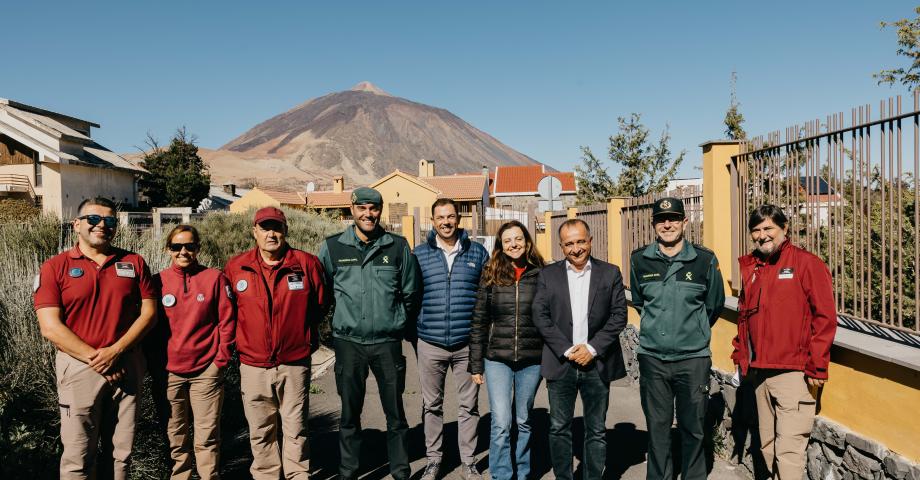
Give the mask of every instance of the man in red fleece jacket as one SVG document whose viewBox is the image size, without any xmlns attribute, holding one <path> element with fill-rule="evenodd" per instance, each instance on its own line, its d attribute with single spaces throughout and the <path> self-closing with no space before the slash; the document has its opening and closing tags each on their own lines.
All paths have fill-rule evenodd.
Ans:
<svg viewBox="0 0 920 480">
<path fill-rule="evenodd" d="M 249 424 L 251 446 L 254 460 L 250 470 L 254 480 L 268 479 L 277 480 L 281 471 L 286 479 L 307 479 L 309 475 L 309 449 L 307 435 L 311 355 L 318 339 L 315 331 L 328 306 L 327 295 L 323 282 L 325 272 L 316 256 L 289 246 L 286 240 L 287 224 L 285 214 L 275 207 L 265 207 L 255 213 L 253 233 L 258 247 L 232 258 L 224 269 L 236 294 L 238 311 L 237 348 L 240 358 L 241 388 L 245 415 Z M 281 449 L 278 444 L 279 434 L 284 436 Z"/>
<path fill-rule="evenodd" d="M 735 349 L 732 358 L 743 374 L 751 373 L 754 380 L 762 453 L 767 467 L 774 478 L 801 480 L 805 467 L 805 452 L 815 418 L 817 392 L 827 380 L 831 346 L 836 332 L 837 318 L 831 278 L 828 268 L 820 258 L 792 244 L 787 239 L 787 220 L 781 209 L 772 205 L 764 205 L 752 210 L 748 224 L 755 251 L 739 259 L 742 281 L 742 290 L 739 300 L 738 334 L 733 343 Z"/>
</svg>

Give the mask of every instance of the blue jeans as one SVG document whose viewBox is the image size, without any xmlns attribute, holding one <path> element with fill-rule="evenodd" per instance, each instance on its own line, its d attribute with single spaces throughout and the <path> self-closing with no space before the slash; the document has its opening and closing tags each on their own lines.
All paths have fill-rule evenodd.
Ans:
<svg viewBox="0 0 920 480">
<path fill-rule="evenodd" d="M 606 459 L 606 417 L 609 399 L 609 383 L 602 380 L 595 365 L 586 370 L 578 369 L 573 366 L 569 368 L 561 379 L 547 381 L 550 409 L 549 447 L 555 476 L 557 480 L 569 480 L 573 479 L 572 440 L 571 428 L 575 409 L 576 395 L 580 392 L 582 399 L 584 427 L 583 480 L 600 480 L 604 471 Z"/>
<path fill-rule="evenodd" d="M 513 478 L 511 451 L 512 393 L 514 405 L 514 418 L 518 431 L 516 446 L 515 463 L 517 467 L 517 479 L 526 480 L 530 472 L 530 440 L 531 430 L 530 415 L 537 389 L 541 380 L 540 365 L 515 366 L 485 359 L 484 371 L 490 406 L 491 420 L 489 463 L 490 476 L 494 480 L 509 480 Z"/>
</svg>

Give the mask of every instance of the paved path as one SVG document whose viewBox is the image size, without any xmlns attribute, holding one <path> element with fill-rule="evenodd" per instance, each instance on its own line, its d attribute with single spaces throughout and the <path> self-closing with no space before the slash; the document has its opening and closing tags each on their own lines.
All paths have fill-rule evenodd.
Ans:
<svg viewBox="0 0 920 480">
<path fill-rule="evenodd" d="M 608 460 L 606 478 L 634 480 L 645 479 L 645 459 L 647 435 L 639 398 L 638 387 L 622 380 L 612 384 L 610 408 L 607 419 Z M 338 460 L 338 421 L 339 399 L 336 393 L 334 376 L 331 369 L 314 381 L 314 392 L 311 396 L 312 464 L 313 478 L 325 479 L 337 476 Z M 362 457 L 362 479 L 373 480 L 385 478 L 388 474 L 385 440 L 385 421 L 380 404 L 375 381 L 372 374 L 369 378 L 363 418 L 364 442 Z M 424 437 L 421 424 L 421 397 L 414 352 L 406 342 L 404 350 L 408 365 L 404 401 L 410 428 L 410 455 L 413 479 L 417 479 L 425 465 Z M 535 402 L 533 442 L 533 472 L 545 478 L 553 478 L 547 447 L 548 401 L 545 385 L 541 385 Z M 446 450 L 442 472 L 444 478 L 459 478 L 458 472 L 459 460 L 456 443 L 456 397 L 452 377 L 448 375 L 445 405 L 445 424 L 444 446 Z M 476 451 L 480 470 L 485 471 L 488 466 L 489 415 L 486 389 L 482 387 L 480 397 L 480 435 Z M 741 468 L 718 459 L 713 464 L 709 479 L 746 479 Z M 582 426 L 578 407 L 574 429 L 575 438 L 581 438 Z M 576 440 L 576 456 L 581 456 L 580 447 Z"/>
</svg>

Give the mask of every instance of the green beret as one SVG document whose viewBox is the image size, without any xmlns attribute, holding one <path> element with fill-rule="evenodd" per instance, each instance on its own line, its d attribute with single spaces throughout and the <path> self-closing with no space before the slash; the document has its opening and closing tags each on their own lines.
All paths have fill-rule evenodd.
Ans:
<svg viewBox="0 0 920 480">
<path fill-rule="evenodd" d="M 353 191 L 351 198 L 351 203 L 354 205 L 371 204 L 382 205 L 382 196 L 377 190 L 367 187 L 359 187 Z"/>
</svg>

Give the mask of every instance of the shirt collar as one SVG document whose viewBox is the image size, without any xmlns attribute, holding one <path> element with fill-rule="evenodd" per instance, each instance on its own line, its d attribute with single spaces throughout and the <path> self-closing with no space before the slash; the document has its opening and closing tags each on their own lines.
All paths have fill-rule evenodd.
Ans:
<svg viewBox="0 0 920 480">
<path fill-rule="evenodd" d="M 591 271 L 592 267 L 592 262 L 589 258 L 584 268 L 580 271 L 576 270 L 572 264 L 567 260 L 565 261 L 566 265 L 566 270 L 574 273 L 580 275 L 584 274 Z"/>
<path fill-rule="evenodd" d="M 438 248 L 449 254 L 459 251 L 461 246 L 459 237 L 457 238 L 453 246 L 454 247 L 448 247 L 446 243 L 438 236 L 436 236 L 435 241 Z"/>
</svg>

